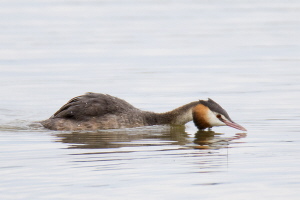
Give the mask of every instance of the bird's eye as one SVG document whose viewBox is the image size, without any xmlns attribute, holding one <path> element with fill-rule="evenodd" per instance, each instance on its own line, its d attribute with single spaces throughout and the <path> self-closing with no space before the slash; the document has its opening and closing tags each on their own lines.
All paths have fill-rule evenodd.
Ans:
<svg viewBox="0 0 300 200">
<path fill-rule="evenodd" d="M 221 115 L 219 114 L 216 115 L 217 118 L 221 118 Z"/>
</svg>

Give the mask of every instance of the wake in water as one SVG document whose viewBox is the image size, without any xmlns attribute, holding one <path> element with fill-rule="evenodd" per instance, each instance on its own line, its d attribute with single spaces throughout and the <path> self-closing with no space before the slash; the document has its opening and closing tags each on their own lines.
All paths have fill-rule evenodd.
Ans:
<svg viewBox="0 0 300 200">
<path fill-rule="evenodd" d="M 46 130 L 39 122 L 35 122 L 23 120 L 18 120 L 17 118 L 17 120 L 2 122 L 4 121 L 0 121 L 0 131 L 35 131 L 41 131 Z"/>
</svg>

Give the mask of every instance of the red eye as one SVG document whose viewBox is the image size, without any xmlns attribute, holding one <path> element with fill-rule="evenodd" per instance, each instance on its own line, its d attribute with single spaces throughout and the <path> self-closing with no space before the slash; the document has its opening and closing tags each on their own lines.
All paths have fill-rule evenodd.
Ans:
<svg viewBox="0 0 300 200">
<path fill-rule="evenodd" d="M 221 118 L 221 115 L 219 114 L 216 115 L 217 118 Z"/>
</svg>

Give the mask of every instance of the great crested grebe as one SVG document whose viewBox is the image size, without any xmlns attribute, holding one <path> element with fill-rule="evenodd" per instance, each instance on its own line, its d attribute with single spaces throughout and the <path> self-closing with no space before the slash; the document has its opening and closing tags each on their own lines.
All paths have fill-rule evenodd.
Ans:
<svg viewBox="0 0 300 200">
<path fill-rule="evenodd" d="M 169 124 L 174 125 L 183 125 L 192 120 L 193 120 L 198 129 L 210 128 L 214 126 L 224 126 L 226 125 L 241 130 L 246 131 L 246 129 L 238 124 L 232 121 L 226 111 L 217 103 L 210 99 L 206 101 L 202 100 L 192 102 L 168 112 L 162 113 L 157 113 L 145 111 L 136 108 L 122 99 L 105 94 L 97 93 L 86 93 L 85 95 L 79 96 L 72 99 L 64 105 L 52 116 L 48 119 L 41 122 L 44 127 L 54 130 L 87 130 L 110 129 L 129 128 L 142 126 L 159 125 Z"/>
</svg>

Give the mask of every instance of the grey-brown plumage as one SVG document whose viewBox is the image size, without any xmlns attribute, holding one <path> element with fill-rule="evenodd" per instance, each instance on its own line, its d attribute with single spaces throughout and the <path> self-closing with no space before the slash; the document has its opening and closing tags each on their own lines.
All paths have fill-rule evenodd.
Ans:
<svg viewBox="0 0 300 200">
<path fill-rule="evenodd" d="M 192 111 L 193 107 L 200 103 L 198 101 L 192 102 L 169 112 L 163 113 L 158 113 L 143 111 L 135 107 L 123 100 L 106 94 L 94 93 L 86 93 L 85 95 L 79 96 L 72 99 L 63 106 L 52 116 L 48 119 L 41 122 L 44 127 L 54 130 L 90 130 L 105 129 L 128 128 L 141 126 L 158 125 L 166 124 L 183 125 L 192 120 Z"/>
</svg>

